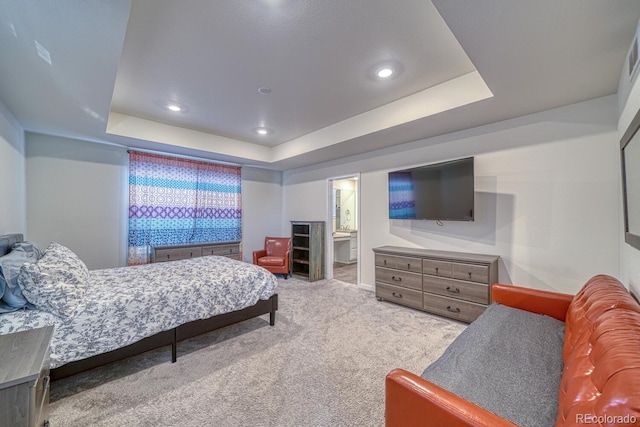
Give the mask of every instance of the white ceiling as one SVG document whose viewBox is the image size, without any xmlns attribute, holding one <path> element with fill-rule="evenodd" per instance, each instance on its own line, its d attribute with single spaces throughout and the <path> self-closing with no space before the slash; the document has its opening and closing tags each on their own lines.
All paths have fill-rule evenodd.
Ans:
<svg viewBox="0 0 640 427">
<path fill-rule="evenodd" d="M 640 18 L 639 0 L 542 0 L 534 1 L 492 0 L 475 1 L 427 0 L 183 0 L 179 2 L 152 0 L 65 0 L 56 2 L 0 0 L 0 97 L 25 130 L 284 170 L 456 131 L 615 93 L 627 52 Z M 391 60 L 402 69 L 397 76 L 383 82 L 371 77 L 374 66 Z M 184 113 L 170 113 L 164 106 L 174 100 L 187 108 Z M 262 137 L 251 131 L 261 125 L 274 131 Z M 259 94 L 259 87 L 270 87 L 271 94 Z"/>
</svg>

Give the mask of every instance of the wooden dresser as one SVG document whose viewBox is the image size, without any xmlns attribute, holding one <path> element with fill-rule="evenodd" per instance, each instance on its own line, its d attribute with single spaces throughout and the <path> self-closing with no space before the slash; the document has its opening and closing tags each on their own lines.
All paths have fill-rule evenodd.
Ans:
<svg viewBox="0 0 640 427">
<path fill-rule="evenodd" d="M 491 285 L 498 281 L 498 256 L 387 246 L 373 249 L 375 256 L 375 274 L 376 296 L 379 300 L 384 300 L 467 322 L 473 322 L 486 308 L 491 300 Z"/>
<path fill-rule="evenodd" d="M 165 246 L 152 247 L 151 258 L 151 262 L 161 262 L 178 260 L 196 257 L 214 255 L 223 256 L 241 261 L 240 241 L 230 241 L 230 242 L 196 244 Z"/>
<path fill-rule="evenodd" d="M 50 326 L 0 336 L 0 383 L 0 425 L 18 427 L 48 426 L 49 384 L 49 346 L 54 327 Z"/>
</svg>

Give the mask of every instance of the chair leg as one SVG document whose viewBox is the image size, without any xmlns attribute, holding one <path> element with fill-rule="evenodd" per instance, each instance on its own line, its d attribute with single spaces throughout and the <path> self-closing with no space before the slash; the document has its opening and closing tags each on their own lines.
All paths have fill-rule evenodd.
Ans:
<svg viewBox="0 0 640 427">
<path fill-rule="evenodd" d="M 284 273 L 284 279 L 287 280 L 288 278 L 288 274 L 286 273 Z"/>
</svg>

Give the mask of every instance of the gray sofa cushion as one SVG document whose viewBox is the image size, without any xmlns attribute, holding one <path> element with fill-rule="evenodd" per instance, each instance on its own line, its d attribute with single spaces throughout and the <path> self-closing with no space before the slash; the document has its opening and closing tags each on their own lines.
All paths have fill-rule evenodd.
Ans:
<svg viewBox="0 0 640 427">
<path fill-rule="evenodd" d="M 536 314 L 494 303 L 453 341 L 441 357 L 424 370 L 422 377 L 522 427 L 554 426 L 558 408 L 558 397 L 563 366 L 562 358 L 564 331 L 564 323 L 553 318 Z"/>
</svg>

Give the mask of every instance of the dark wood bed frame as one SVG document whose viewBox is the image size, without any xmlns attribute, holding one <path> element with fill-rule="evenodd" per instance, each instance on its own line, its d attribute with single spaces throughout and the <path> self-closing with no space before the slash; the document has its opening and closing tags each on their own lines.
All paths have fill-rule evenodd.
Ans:
<svg viewBox="0 0 640 427">
<path fill-rule="evenodd" d="M 194 321 L 180 325 L 170 330 L 164 331 L 143 339 L 127 346 L 77 361 L 71 362 L 51 370 L 50 375 L 52 380 L 63 378 L 100 366 L 165 346 L 171 345 L 171 357 L 172 363 L 177 361 L 177 343 L 183 340 L 268 313 L 270 317 L 270 326 L 275 325 L 275 313 L 278 308 L 278 295 L 274 294 L 269 300 L 260 300 L 254 305 L 241 310 L 222 314 L 205 319 Z M 23 241 L 23 234 L 9 234 L 0 236 L 0 256 L 4 255 L 10 251 L 13 244 Z"/>
</svg>

